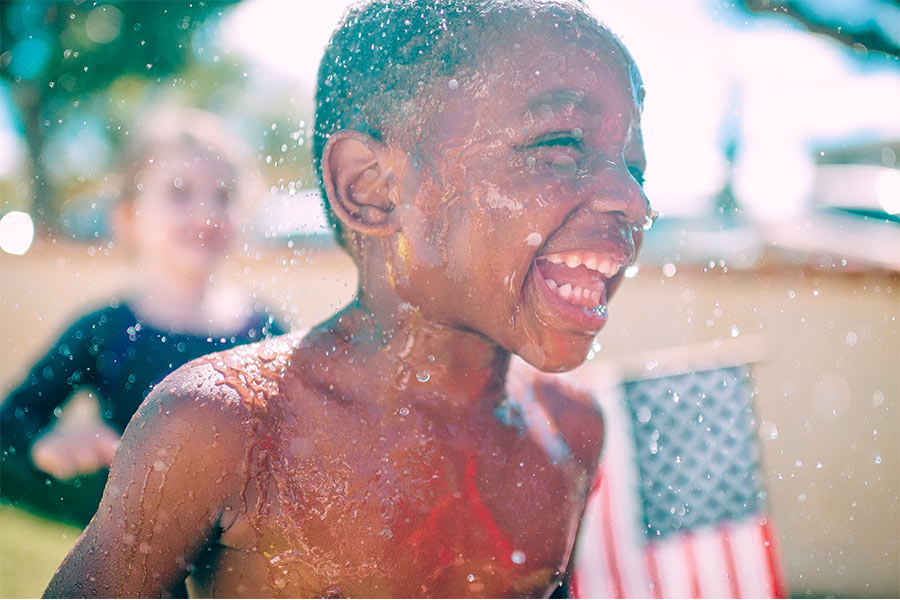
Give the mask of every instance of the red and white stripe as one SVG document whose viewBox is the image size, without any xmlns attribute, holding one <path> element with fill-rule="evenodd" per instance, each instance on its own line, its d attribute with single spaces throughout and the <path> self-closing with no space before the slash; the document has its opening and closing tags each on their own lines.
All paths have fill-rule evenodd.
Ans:
<svg viewBox="0 0 900 600">
<path fill-rule="evenodd" d="M 771 521 L 761 515 L 678 533 L 653 541 L 645 535 L 639 493 L 637 468 L 625 410 L 619 398 L 612 394 L 602 401 L 607 431 L 602 465 L 598 473 L 598 484 L 587 505 L 580 532 L 571 584 L 573 597 L 634 598 L 785 598 L 785 587 L 776 537 Z"/>
</svg>

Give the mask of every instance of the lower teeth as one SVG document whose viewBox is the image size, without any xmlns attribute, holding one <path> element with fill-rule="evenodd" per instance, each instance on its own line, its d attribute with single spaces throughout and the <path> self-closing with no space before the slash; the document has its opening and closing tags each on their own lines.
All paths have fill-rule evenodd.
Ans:
<svg viewBox="0 0 900 600">
<path fill-rule="evenodd" d="M 607 305 L 603 304 L 601 304 L 594 308 L 593 311 L 595 315 L 602 317 L 606 316 L 607 312 Z"/>
</svg>

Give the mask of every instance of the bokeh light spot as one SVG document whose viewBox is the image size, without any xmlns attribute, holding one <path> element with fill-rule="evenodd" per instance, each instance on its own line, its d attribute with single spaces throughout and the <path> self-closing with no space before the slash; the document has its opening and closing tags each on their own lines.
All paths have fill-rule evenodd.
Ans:
<svg viewBox="0 0 900 600">
<path fill-rule="evenodd" d="M 29 214 L 19 211 L 11 211 L 4 215 L 0 220 L 0 249 L 10 254 L 17 255 L 23 255 L 28 251 L 32 244 L 34 236 L 34 227 L 32 219 Z"/>
</svg>

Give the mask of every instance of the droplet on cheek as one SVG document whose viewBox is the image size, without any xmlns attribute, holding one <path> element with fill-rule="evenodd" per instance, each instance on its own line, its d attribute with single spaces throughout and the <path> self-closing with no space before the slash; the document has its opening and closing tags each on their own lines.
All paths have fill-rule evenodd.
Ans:
<svg viewBox="0 0 900 600">
<path fill-rule="evenodd" d="M 541 235 L 536 232 L 531 232 L 526 238 L 526 244 L 533 247 L 537 247 L 542 243 L 543 239 Z"/>
<path fill-rule="evenodd" d="M 572 157 L 566 156 L 560 156 L 553 160 L 550 166 L 553 171 L 559 174 L 566 175 L 574 174 L 576 171 L 577 163 Z"/>
</svg>

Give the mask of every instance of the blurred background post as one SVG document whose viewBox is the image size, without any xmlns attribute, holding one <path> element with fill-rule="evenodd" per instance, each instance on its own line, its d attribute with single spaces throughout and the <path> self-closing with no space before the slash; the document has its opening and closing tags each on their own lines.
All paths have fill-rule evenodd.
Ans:
<svg viewBox="0 0 900 600">
<path fill-rule="evenodd" d="M 673 355 L 702 351 L 727 363 L 735 352 L 753 364 L 753 424 L 768 511 L 776 523 L 789 596 L 900 596 L 900 280 L 900 116 L 900 7 L 888 0 L 834 2 L 761 0 L 660 2 L 648 0 L 592 0 L 588 4 L 624 40 L 640 66 L 648 92 L 644 120 L 648 160 L 646 192 L 663 216 L 648 235 L 642 255 L 611 309 L 611 318 L 587 364 L 573 375 L 599 389 L 612 366 L 627 365 L 632 380 L 670 374 Z M 309 152 L 315 71 L 321 50 L 344 8 L 343 2 L 313 4 L 273 0 L 230 2 L 36 2 L 13 0 L 0 4 L 0 330 L 4 346 L 0 390 L 4 397 L 72 317 L 122 292 L 136 273 L 124 250 L 109 236 L 114 185 L 107 173 L 133 133 L 130 124 L 156 103 L 173 102 L 215 112 L 244 137 L 263 191 L 249 200 L 240 240 L 226 258 L 223 279 L 252 289 L 257 301 L 293 327 L 306 327 L 329 315 L 351 297 L 356 284 L 352 262 L 334 245 L 315 189 Z M 0 597 L 38 596 L 78 530 L 0 505 Z M 61 411 L 57 425 L 96 418 L 96 401 L 83 394 Z"/>
</svg>

